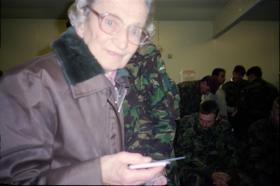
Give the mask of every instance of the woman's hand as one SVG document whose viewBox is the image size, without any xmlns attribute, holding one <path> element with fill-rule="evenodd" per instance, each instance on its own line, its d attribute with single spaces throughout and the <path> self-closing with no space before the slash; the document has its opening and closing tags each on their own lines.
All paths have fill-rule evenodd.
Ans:
<svg viewBox="0 0 280 186">
<path fill-rule="evenodd" d="M 230 179 L 230 177 L 227 173 L 221 172 L 214 172 L 212 175 L 213 185 L 220 186 L 226 186 L 229 184 L 227 184 Z"/>
<path fill-rule="evenodd" d="M 146 181 L 145 185 L 159 185 L 157 186 L 163 185 L 167 185 L 167 180 L 166 176 L 162 175 L 164 174 L 159 174 L 161 175 L 158 175 L 147 182 Z"/>
<path fill-rule="evenodd" d="M 138 185 L 147 183 L 151 180 L 155 179 L 156 183 L 165 183 L 165 177 L 161 173 L 165 166 L 146 169 L 142 169 L 132 170 L 128 168 L 129 163 L 130 164 L 147 163 L 153 160 L 149 157 L 142 156 L 141 154 L 136 153 L 122 152 L 111 155 L 108 155 L 101 157 L 101 167 L 102 179 L 104 184 L 121 185 Z M 162 175 L 159 178 L 158 175 Z"/>
</svg>

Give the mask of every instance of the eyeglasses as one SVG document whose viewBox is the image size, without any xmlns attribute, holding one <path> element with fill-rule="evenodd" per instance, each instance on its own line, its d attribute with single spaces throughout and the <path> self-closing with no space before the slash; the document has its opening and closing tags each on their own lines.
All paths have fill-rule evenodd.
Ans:
<svg viewBox="0 0 280 186">
<path fill-rule="evenodd" d="M 87 6 L 88 9 L 97 16 L 98 16 L 99 21 L 99 25 L 102 31 L 110 35 L 115 35 L 119 33 L 124 26 L 124 24 L 122 20 L 118 17 L 109 13 L 99 13 L 93 9 L 91 7 Z M 147 43 L 150 39 L 150 35 L 142 28 L 138 26 L 134 25 L 130 25 L 128 28 L 128 41 L 136 45 L 143 45 Z"/>
</svg>

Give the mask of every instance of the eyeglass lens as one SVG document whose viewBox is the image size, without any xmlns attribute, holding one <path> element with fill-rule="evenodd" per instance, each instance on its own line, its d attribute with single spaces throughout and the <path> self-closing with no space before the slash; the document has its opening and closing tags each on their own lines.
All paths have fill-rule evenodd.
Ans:
<svg viewBox="0 0 280 186">
<path fill-rule="evenodd" d="M 100 26 L 102 30 L 106 33 L 111 35 L 116 34 L 118 34 L 124 26 L 122 25 L 124 25 L 121 19 L 116 16 L 112 15 L 108 13 L 101 15 L 103 14 L 100 14 L 91 8 L 89 8 L 92 13 L 96 14 L 99 18 L 100 22 Z M 128 39 L 131 43 L 136 44 L 141 44 L 147 41 L 148 37 L 148 35 L 143 29 L 139 27 L 134 25 L 130 25 L 128 28 Z"/>
</svg>

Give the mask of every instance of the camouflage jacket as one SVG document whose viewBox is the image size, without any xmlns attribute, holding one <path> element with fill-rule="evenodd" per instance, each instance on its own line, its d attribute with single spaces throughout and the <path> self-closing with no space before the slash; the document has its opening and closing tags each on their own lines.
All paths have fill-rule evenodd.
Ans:
<svg viewBox="0 0 280 186">
<path fill-rule="evenodd" d="M 251 123 L 260 119 L 269 117 L 270 111 L 272 107 L 273 100 L 278 96 L 278 91 L 276 87 L 262 79 L 256 79 L 248 84 L 245 88 L 242 89 L 241 93 L 240 104 L 238 109 L 240 113 L 240 114 L 244 115 L 249 119 L 245 120 L 249 123 Z"/>
<path fill-rule="evenodd" d="M 178 161 L 178 172 L 180 178 L 189 176 L 187 174 L 196 174 L 203 178 L 211 178 L 211 174 L 215 171 L 221 171 L 226 172 L 230 175 L 237 167 L 238 161 L 236 155 L 236 149 L 234 145 L 234 141 L 233 134 L 231 126 L 228 122 L 224 121 L 217 121 L 213 127 L 206 129 L 202 128 L 199 122 L 199 116 L 197 112 L 193 114 L 185 117 L 180 120 L 180 124 L 177 129 L 177 133 L 175 145 L 175 154 L 178 156 L 185 156 L 186 160 Z M 190 183 L 182 183 L 189 185 L 193 185 Z"/>
<path fill-rule="evenodd" d="M 199 106 L 201 101 L 201 97 L 202 95 L 200 91 L 200 80 L 196 80 L 198 81 L 187 81 L 179 83 L 178 86 L 180 97 L 180 116 L 182 117 L 199 111 Z"/>
<path fill-rule="evenodd" d="M 248 152 L 249 154 L 246 169 L 247 167 L 247 172 L 254 181 L 254 185 L 261 186 L 274 186 L 278 185 L 279 181 L 279 169 L 280 165 L 279 154 L 279 124 L 273 124 L 271 119 L 262 119 L 257 121 L 250 125 L 249 132 L 249 143 Z"/>
<path fill-rule="evenodd" d="M 226 82 L 222 87 L 225 93 L 227 105 L 231 107 L 237 107 L 239 104 L 240 100 L 240 93 L 243 88 L 248 84 L 248 81 L 246 80 L 241 80 L 240 82 L 236 82 L 230 81 Z"/>
<path fill-rule="evenodd" d="M 175 133 L 175 128 L 176 126 L 175 121 L 179 115 L 179 96 L 176 85 L 169 77 L 167 73 L 159 52 L 154 45 L 150 44 L 142 48 L 135 54 L 126 67 L 129 73 L 130 83 L 131 85 L 130 90 L 124 102 L 123 106 L 125 126 L 125 142 L 126 150 L 132 152 L 138 152 L 150 156 L 154 159 L 163 159 L 172 156 L 173 146 L 173 140 Z"/>
</svg>

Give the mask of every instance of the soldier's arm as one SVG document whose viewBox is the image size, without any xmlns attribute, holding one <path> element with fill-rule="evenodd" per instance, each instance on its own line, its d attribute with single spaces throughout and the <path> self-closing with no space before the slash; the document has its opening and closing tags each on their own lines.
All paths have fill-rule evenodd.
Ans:
<svg viewBox="0 0 280 186">
<path fill-rule="evenodd" d="M 183 156 L 187 157 L 183 160 L 178 162 L 179 163 L 185 163 L 192 162 L 193 154 L 195 150 L 194 147 L 194 140 L 195 136 L 193 128 L 193 124 L 194 120 L 192 120 L 192 115 L 188 115 L 190 116 L 186 116 L 181 119 L 180 120 L 178 127 L 177 125 L 176 134 L 176 140 L 174 143 L 175 155 L 178 156 Z"/>
<path fill-rule="evenodd" d="M 179 117 L 179 97 L 175 83 L 170 79 L 165 71 L 160 73 L 156 81 L 160 84 L 158 86 L 152 87 L 152 91 L 151 91 L 149 96 L 151 104 L 150 114 L 154 123 L 155 127 L 154 126 L 155 139 L 160 141 L 160 143 L 165 144 L 165 150 L 161 149 L 165 152 L 169 152 L 166 156 L 170 156 L 170 154 L 173 148 L 173 141 L 175 134 L 176 121 Z"/>
<path fill-rule="evenodd" d="M 169 158 L 174 156 L 173 145 L 173 141 L 175 133 L 175 121 L 179 116 L 179 97 L 176 85 L 169 77 L 167 73 L 159 52 L 154 45 L 149 45 L 139 49 L 136 63 L 130 63 L 128 67 L 130 69 L 131 75 L 134 79 L 133 87 L 134 95 L 131 91 L 130 96 L 133 94 L 135 98 L 127 101 L 128 105 L 136 100 L 137 104 L 124 110 L 126 110 L 125 115 L 129 115 L 126 118 L 130 120 L 129 124 L 129 128 L 125 128 L 128 134 L 128 151 L 139 152 L 143 154 L 151 156 L 153 159 L 158 160 Z"/>
<path fill-rule="evenodd" d="M 248 164 L 252 166 L 248 168 L 250 168 L 254 170 L 251 172 L 256 172 L 263 168 L 264 167 L 259 166 L 259 164 L 262 164 L 263 160 L 263 158 L 267 152 L 264 152 L 264 149 L 262 148 L 265 143 L 266 138 L 265 140 L 263 133 L 264 130 L 262 126 L 268 125 L 267 124 L 265 119 L 264 119 L 253 123 L 253 124 L 250 125 L 248 132 L 249 139 L 248 148 L 248 159 L 249 163 Z"/>
<path fill-rule="evenodd" d="M 152 143 L 155 147 L 156 155 L 162 159 L 170 157 L 172 155 L 173 147 L 173 141 L 175 134 L 176 120 L 179 116 L 179 96 L 176 84 L 171 80 L 166 71 L 164 63 L 158 50 L 154 48 L 155 49 L 150 51 L 153 53 L 149 59 L 143 73 L 148 75 L 144 78 L 148 80 L 146 86 L 145 96 L 144 96 L 149 104 L 147 106 L 147 111 L 153 126 L 152 134 L 153 136 Z"/>
<path fill-rule="evenodd" d="M 220 148 L 220 152 L 224 152 L 221 157 L 220 167 L 219 167 L 221 170 L 222 171 L 230 176 L 230 178 L 232 181 L 236 181 L 238 176 L 237 174 L 238 168 L 239 158 L 237 154 L 237 149 L 234 136 L 232 126 L 226 121 L 224 120 L 219 124 L 221 128 L 219 134 L 220 132 L 221 137 L 220 140 L 223 141 L 224 145 L 222 146 L 225 148 L 221 149 Z"/>
</svg>

